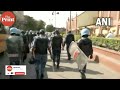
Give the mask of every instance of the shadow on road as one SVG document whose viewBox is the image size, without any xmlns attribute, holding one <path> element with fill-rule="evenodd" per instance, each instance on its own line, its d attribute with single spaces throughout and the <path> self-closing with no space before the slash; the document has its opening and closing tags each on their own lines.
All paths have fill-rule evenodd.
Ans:
<svg viewBox="0 0 120 90">
<path fill-rule="evenodd" d="M 59 66 L 61 67 L 57 70 L 56 68 L 55 72 L 62 72 L 69 71 L 72 72 L 70 71 L 75 72 L 79 72 L 79 70 L 75 68 L 72 68 L 64 66 Z M 53 66 L 49 65 L 45 65 L 47 66 L 46 69 L 47 71 L 52 72 L 53 72 Z"/>
<path fill-rule="evenodd" d="M 88 61 L 88 63 L 91 63 L 98 64 L 96 61 Z"/>
<path fill-rule="evenodd" d="M 7 57 L 7 53 L 4 53 L 4 54 L 0 56 L 0 79 L 9 79 L 9 76 L 7 75 L 5 75 L 5 65 L 9 65 L 10 61 L 9 63 L 9 58 Z"/>
<path fill-rule="evenodd" d="M 88 69 L 86 71 L 87 74 L 103 74 L 103 73 L 96 71 Z"/>
<path fill-rule="evenodd" d="M 29 59 L 27 58 L 25 61 L 24 65 L 26 65 L 26 75 L 24 76 L 13 76 L 13 79 L 36 79 L 36 75 L 35 66 L 34 64 L 30 64 L 28 63 Z M 48 79 L 47 71 L 45 69 L 44 78 L 44 79 Z"/>
<path fill-rule="evenodd" d="M 74 72 L 78 72 L 80 71 L 76 68 L 72 68 L 64 66 L 60 66 L 59 70 L 56 70 L 56 72 L 61 72 L 70 71 Z M 104 74 L 102 73 L 101 72 L 88 69 L 86 71 L 87 74 Z M 46 70 L 50 72 L 53 72 L 53 69 L 51 68 L 54 68 L 50 65 L 46 65 L 48 66 Z"/>
<path fill-rule="evenodd" d="M 97 63 L 99 63 L 99 59 L 98 55 L 96 55 L 94 61 Z"/>
<path fill-rule="evenodd" d="M 66 58 L 61 58 L 60 63 L 72 63 L 70 64 L 75 63 L 75 60 L 71 60 L 73 59 L 69 60 L 65 59 Z M 50 59 L 46 62 L 52 62 L 52 60 Z"/>
<path fill-rule="evenodd" d="M 64 63 L 74 63 L 76 61 L 72 59 L 70 60 L 64 59 L 66 58 L 61 58 L 61 62 Z"/>
</svg>

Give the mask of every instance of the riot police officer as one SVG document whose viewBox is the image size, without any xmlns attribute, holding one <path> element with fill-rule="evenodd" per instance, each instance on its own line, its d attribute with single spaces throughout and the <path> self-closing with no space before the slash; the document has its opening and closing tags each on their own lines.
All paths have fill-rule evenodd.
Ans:
<svg viewBox="0 0 120 90">
<path fill-rule="evenodd" d="M 7 50 L 8 56 L 10 60 L 10 64 L 14 64 L 17 65 L 21 64 L 21 61 L 23 49 L 23 40 L 21 36 L 20 35 L 21 33 L 17 28 L 13 27 L 11 28 L 10 29 L 10 35 L 6 41 L 7 45 Z"/>
<path fill-rule="evenodd" d="M 88 37 L 90 34 L 90 32 L 88 28 L 83 28 L 85 29 L 82 29 L 81 33 L 80 33 L 82 38 L 79 40 L 78 39 L 78 43 L 77 43 L 79 48 L 83 51 L 86 56 L 91 59 L 93 58 L 93 53 L 92 42 Z M 84 70 L 80 70 L 80 72 L 82 76 L 81 75 L 82 79 L 86 79 L 85 72 L 86 74 L 86 68 L 87 64 L 86 64 L 83 69 Z"/>
</svg>

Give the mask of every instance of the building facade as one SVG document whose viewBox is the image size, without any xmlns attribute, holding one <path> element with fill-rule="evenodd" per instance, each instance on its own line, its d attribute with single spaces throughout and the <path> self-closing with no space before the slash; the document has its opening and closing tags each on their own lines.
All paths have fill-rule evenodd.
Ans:
<svg viewBox="0 0 120 90">
<path fill-rule="evenodd" d="M 87 26 L 87 27 L 92 29 L 93 33 L 94 34 L 98 35 L 100 34 L 104 34 L 104 35 L 108 34 L 109 29 L 110 31 L 114 31 L 114 33 L 117 37 L 118 36 L 120 35 L 120 11 L 86 11 L 84 12 L 79 15 L 75 17 L 70 20 L 68 19 L 68 21 L 66 23 L 66 30 L 68 31 L 70 30 L 75 31 L 73 32 L 79 31 L 82 27 Z M 96 22 L 96 19 L 99 17 L 110 17 L 112 19 L 111 26 L 109 27 L 95 26 Z M 70 28 L 70 22 L 71 20 L 71 30 Z"/>
<path fill-rule="evenodd" d="M 112 24 L 111 27 L 109 27 L 105 30 L 109 31 L 109 30 L 114 32 L 115 35 L 118 36 L 120 35 L 120 11 L 99 11 L 99 17 L 110 17 L 112 19 L 111 24 Z M 104 33 L 103 30 L 103 28 L 100 28 L 100 33 Z"/>
<path fill-rule="evenodd" d="M 70 20 L 71 22 L 71 30 L 74 32 L 79 33 L 79 31 L 82 27 L 86 26 L 93 27 L 93 26 L 95 23 L 96 19 L 98 16 L 98 11 L 86 11 L 80 14 L 81 15 L 76 15 L 76 17 L 72 18 L 72 19 L 67 21 L 66 25 L 68 26 L 66 28 L 69 32 L 70 28 Z"/>
</svg>

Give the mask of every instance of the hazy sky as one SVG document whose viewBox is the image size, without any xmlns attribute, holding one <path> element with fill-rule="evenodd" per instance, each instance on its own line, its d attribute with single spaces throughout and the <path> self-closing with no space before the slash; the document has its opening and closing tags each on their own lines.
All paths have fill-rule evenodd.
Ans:
<svg viewBox="0 0 120 90">
<path fill-rule="evenodd" d="M 53 24 L 55 27 L 55 15 L 52 15 L 52 12 L 54 11 L 24 11 L 24 15 L 28 15 L 32 17 L 37 20 L 41 20 L 45 21 L 47 25 L 49 24 Z M 60 13 L 58 14 L 56 14 L 56 27 L 66 27 L 66 22 L 68 18 L 70 15 L 70 11 L 55 11 Z M 71 14 L 72 17 L 75 17 L 76 16 L 76 12 L 77 12 L 78 15 L 82 13 L 83 12 L 85 11 L 82 11 L 72 11 Z"/>
</svg>

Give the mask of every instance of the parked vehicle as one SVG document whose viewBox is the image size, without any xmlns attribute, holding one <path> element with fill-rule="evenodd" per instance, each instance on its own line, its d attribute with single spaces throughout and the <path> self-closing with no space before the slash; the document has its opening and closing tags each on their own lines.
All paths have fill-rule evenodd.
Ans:
<svg viewBox="0 0 120 90">
<path fill-rule="evenodd" d="M 6 40 L 8 37 L 8 33 L 9 27 L 3 26 L 1 23 L 0 28 L 0 55 L 3 55 L 7 48 L 6 44 Z"/>
</svg>

